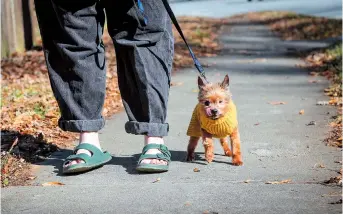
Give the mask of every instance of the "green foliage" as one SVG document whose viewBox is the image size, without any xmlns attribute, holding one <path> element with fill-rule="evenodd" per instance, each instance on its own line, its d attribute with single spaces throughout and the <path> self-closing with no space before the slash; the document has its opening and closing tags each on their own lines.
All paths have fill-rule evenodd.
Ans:
<svg viewBox="0 0 343 215">
<path fill-rule="evenodd" d="M 342 43 L 339 43 L 333 47 L 326 50 L 326 52 L 330 57 L 331 55 L 333 59 L 330 66 L 336 73 L 337 77 L 335 80 L 336 83 L 340 83 L 342 86 L 342 81 L 341 83 L 342 77 Z"/>
</svg>

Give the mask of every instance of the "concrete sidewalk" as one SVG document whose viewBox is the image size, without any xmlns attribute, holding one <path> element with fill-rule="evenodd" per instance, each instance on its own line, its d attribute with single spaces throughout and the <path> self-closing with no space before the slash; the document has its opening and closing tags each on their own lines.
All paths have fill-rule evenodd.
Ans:
<svg viewBox="0 0 343 215">
<path fill-rule="evenodd" d="M 104 167 L 84 174 L 73 176 L 61 176 L 58 171 L 62 161 L 71 151 L 65 150 L 54 154 L 51 159 L 39 165 L 36 184 L 53 181 L 63 182 L 65 186 L 51 187 L 34 186 L 20 187 L 11 187 L 2 189 L 2 213 L 342 213 L 341 205 L 328 204 L 337 201 L 341 198 L 341 187 L 331 187 L 318 184 L 332 176 L 336 176 L 340 165 L 333 162 L 342 159 L 341 150 L 325 146 L 322 142 L 329 129 L 327 125 L 331 116 L 335 114 L 335 108 L 324 106 L 316 106 L 316 101 L 328 99 L 323 94 L 323 89 L 329 84 L 325 79 L 315 77 L 321 81 L 315 84 L 307 82 L 310 78 L 304 70 L 296 67 L 301 61 L 291 55 L 290 51 L 328 45 L 327 43 L 304 42 L 300 43 L 284 42 L 273 36 L 269 30 L 263 26 L 244 24 L 224 29 L 221 39 L 224 45 L 223 54 L 217 57 L 200 60 L 211 65 L 207 69 L 208 78 L 213 81 L 221 81 L 225 74 L 229 74 L 233 97 L 238 109 L 238 118 L 240 125 L 244 166 L 238 167 L 230 165 L 231 159 L 222 155 L 220 144 L 216 145 L 216 160 L 208 166 L 205 162 L 201 145 L 197 149 L 198 153 L 197 160 L 192 163 L 184 162 L 188 140 L 186 131 L 197 96 L 196 73 L 193 68 L 181 71 L 173 76 L 173 82 L 179 82 L 183 84 L 172 87 L 170 94 L 169 112 L 170 134 L 165 140 L 172 153 L 172 162 L 169 172 L 161 174 L 138 174 L 134 169 L 143 144 L 142 137 L 128 135 L 124 131 L 124 124 L 127 119 L 125 113 L 115 115 L 107 124 L 100 137 L 104 148 L 113 154 L 113 160 Z M 284 180 L 291 179 L 292 184 L 265 184 L 266 181 Z M 285 105 L 272 106 L 268 101 L 285 101 Z M 306 126 L 310 121 L 316 121 L 316 125 Z M 305 110 L 305 115 L 298 115 L 301 109 Z M 318 164 L 323 164 L 326 168 L 317 168 Z M 193 168 L 199 168 L 201 172 L 193 172 Z M 250 178 L 250 183 L 243 183 Z M 159 177 L 159 182 L 153 183 Z"/>
</svg>

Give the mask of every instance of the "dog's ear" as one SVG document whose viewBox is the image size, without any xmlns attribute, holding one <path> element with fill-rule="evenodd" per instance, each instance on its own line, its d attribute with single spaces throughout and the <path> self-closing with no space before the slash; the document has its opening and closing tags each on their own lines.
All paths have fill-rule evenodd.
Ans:
<svg viewBox="0 0 343 215">
<path fill-rule="evenodd" d="M 203 87 L 204 85 L 205 87 L 205 85 L 201 77 L 199 75 L 198 78 L 198 85 L 199 89 Z"/>
<path fill-rule="evenodd" d="M 225 89 L 226 88 L 229 86 L 229 77 L 227 74 L 224 78 L 224 79 L 220 86 Z"/>
</svg>

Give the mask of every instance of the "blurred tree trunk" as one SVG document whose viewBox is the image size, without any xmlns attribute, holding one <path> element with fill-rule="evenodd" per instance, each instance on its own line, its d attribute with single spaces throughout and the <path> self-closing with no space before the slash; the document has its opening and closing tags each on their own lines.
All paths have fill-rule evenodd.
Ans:
<svg viewBox="0 0 343 215">
<path fill-rule="evenodd" d="M 16 52 L 22 52 L 29 49 L 33 48 L 36 44 L 39 37 L 39 32 L 37 23 L 34 11 L 34 7 L 33 0 L 1 0 L 1 57 L 7 57 Z"/>
</svg>

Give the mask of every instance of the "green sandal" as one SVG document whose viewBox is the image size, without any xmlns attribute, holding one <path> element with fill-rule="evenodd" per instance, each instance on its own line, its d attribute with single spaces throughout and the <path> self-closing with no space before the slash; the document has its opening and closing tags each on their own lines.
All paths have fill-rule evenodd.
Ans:
<svg viewBox="0 0 343 215">
<path fill-rule="evenodd" d="M 168 171 L 169 167 L 169 164 L 171 160 L 171 154 L 166 146 L 162 144 L 147 144 L 143 149 L 137 165 L 136 170 L 142 172 L 146 172 L 155 173 Z M 141 161 L 145 159 L 157 159 L 167 161 L 168 163 L 167 165 L 153 164 L 141 164 Z M 155 154 L 144 154 L 150 149 L 157 149 L 162 152 L 161 153 Z"/>
<path fill-rule="evenodd" d="M 112 156 L 107 152 L 102 152 L 101 150 L 94 146 L 90 144 L 86 143 L 83 143 L 79 145 L 74 149 L 74 154 L 67 157 L 64 163 L 63 164 L 63 173 L 71 173 L 84 172 L 95 168 L 103 165 L 108 162 L 112 159 Z M 67 163 L 68 162 L 80 159 L 84 161 L 86 163 L 81 163 L 70 165 L 66 167 L 64 167 Z M 90 155 L 83 153 L 79 154 L 75 154 L 79 149 L 83 149 L 87 150 L 91 152 L 92 156 L 88 156 Z"/>
</svg>

